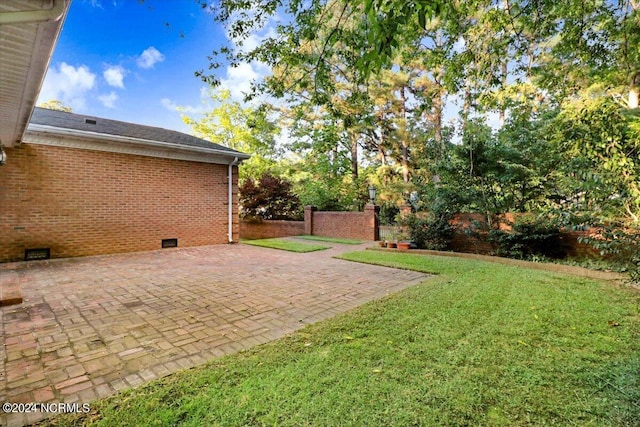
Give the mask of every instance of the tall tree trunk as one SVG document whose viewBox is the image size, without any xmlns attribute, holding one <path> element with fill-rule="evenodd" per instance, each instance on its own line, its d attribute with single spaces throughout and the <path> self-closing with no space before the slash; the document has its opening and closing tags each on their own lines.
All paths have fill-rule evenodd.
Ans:
<svg viewBox="0 0 640 427">
<path fill-rule="evenodd" d="M 462 124 L 463 136 L 467 131 L 472 101 L 471 96 L 471 92 L 472 80 L 468 74 L 465 79 L 464 101 L 463 105 L 462 118 Z M 473 170 L 474 166 L 473 157 L 473 146 L 471 142 L 469 144 L 469 176 L 473 176 Z M 474 61 L 470 65 L 470 69 L 474 71 L 475 65 Z"/>
<path fill-rule="evenodd" d="M 634 109 L 639 108 L 640 88 L 640 70 L 631 79 L 631 86 L 629 92 L 629 101 L 628 99 L 629 108 Z"/>
<path fill-rule="evenodd" d="M 444 145 L 442 133 L 443 129 L 442 129 L 444 102 L 443 97 L 444 99 L 445 92 L 442 81 L 444 77 L 445 69 L 444 65 L 441 65 L 438 71 L 438 75 L 434 76 L 434 81 L 436 88 L 436 93 L 433 102 L 434 122 L 435 140 L 438 144 L 442 153 L 444 153 Z M 436 35 L 436 46 L 439 50 L 443 46 L 442 35 L 442 30 L 438 28 Z"/>
<path fill-rule="evenodd" d="M 442 154 L 444 151 L 444 145 L 442 133 L 443 99 L 443 92 L 441 83 L 438 81 L 436 81 L 437 88 L 435 96 L 433 100 L 433 119 L 435 136 L 435 140 L 439 147 Z"/>
<path fill-rule="evenodd" d="M 465 86 L 463 98 L 464 99 L 462 113 L 461 117 L 462 121 L 462 127 L 464 131 L 467 127 L 470 114 L 471 104 L 471 79 L 467 76 L 465 80 Z"/>
<path fill-rule="evenodd" d="M 506 60 L 501 64 L 501 79 L 502 89 L 506 88 L 507 82 L 507 78 L 508 68 Z M 501 129 L 505 125 L 506 107 L 503 100 L 500 106 L 499 113 L 499 120 Z"/>
<path fill-rule="evenodd" d="M 385 119 L 384 111 L 381 107 L 380 110 L 376 115 L 379 125 L 379 136 L 376 144 L 378 151 L 378 155 L 383 166 L 387 164 L 386 154 L 384 149 L 385 135 L 385 125 L 384 127 Z"/>
<path fill-rule="evenodd" d="M 356 182 L 358 178 L 358 145 L 357 134 L 352 131 L 348 131 L 351 141 L 351 156 L 352 176 L 353 182 Z"/>
<path fill-rule="evenodd" d="M 401 140 L 402 148 L 401 160 L 403 179 L 404 183 L 409 183 L 409 152 L 407 140 L 407 120 L 406 101 L 407 103 L 405 87 L 402 87 L 400 93 L 402 106 L 401 109 L 401 115 L 403 119 L 403 126 L 404 128 L 401 134 L 402 142 Z"/>
<path fill-rule="evenodd" d="M 501 65 L 501 90 L 503 91 L 507 88 L 508 65 L 508 56 L 505 51 L 505 58 Z M 503 100 L 499 109 L 499 114 L 500 128 L 504 127 L 506 119 L 506 106 Z M 506 14 L 510 14 L 510 6 L 508 0 L 503 0 L 502 6 Z M 508 46 L 507 51 L 508 53 Z"/>
</svg>

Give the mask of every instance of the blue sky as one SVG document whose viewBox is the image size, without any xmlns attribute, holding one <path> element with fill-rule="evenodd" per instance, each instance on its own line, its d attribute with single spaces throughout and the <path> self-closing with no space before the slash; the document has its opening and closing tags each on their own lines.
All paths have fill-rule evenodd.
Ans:
<svg viewBox="0 0 640 427">
<path fill-rule="evenodd" d="M 137 0 L 73 0 L 61 34 L 51 60 L 48 72 L 37 103 L 55 99 L 72 108 L 73 112 L 188 132 L 189 128 L 182 122 L 176 106 L 186 107 L 188 113 L 195 114 L 203 110 L 203 95 L 207 86 L 193 74 L 196 70 L 207 69 L 209 62 L 206 56 L 227 40 L 224 29 L 193 0 L 145 0 L 142 4 Z M 248 90 L 249 81 L 266 71 L 257 65 L 244 65 L 238 68 L 219 70 L 223 85 L 231 90 L 235 99 L 241 99 L 241 92 Z"/>
<path fill-rule="evenodd" d="M 182 122 L 177 106 L 183 107 L 187 114 L 195 117 L 212 107 L 204 103 L 207 99 L 207 85 L 193 74 L 198 70 L 207 70 L 209 63 L 207 57 L 215 49 L 228 42 L 225 29 L 193 0 L 73 0 L 49 67 L 38 101 L 58 100 L 78 113 L 177 130 L 190 134 L 190 128 Z M 270 72 L 266 66 L 254 63 L 243 64 L 236 68 L 227 67 L 217 71 L 222 87 L 229 89 L 234 100 L 242 101 L 242 93 L 248 91 L 251 81 Z M 277 16 L 268 21 L 264 29 L 244 41 L 245 48 L 250 49 L 258 44 L 265 34 L 273 34 L 275 22 L 283 18 Z M 446 106 L 445 120 L 449 121 L 457 116 L 456 96 L 452 96 Z M 497 115 L 489 115 L 489 123 L 497 127 Z"/>
</svg>

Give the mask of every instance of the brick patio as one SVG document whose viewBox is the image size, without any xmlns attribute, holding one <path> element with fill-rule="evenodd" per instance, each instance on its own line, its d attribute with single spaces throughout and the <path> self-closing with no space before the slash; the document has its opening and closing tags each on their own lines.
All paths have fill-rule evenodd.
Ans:
<svg viewBox="0 0 640 427">
<path fill-rule="evenodd" d="M 208 360 L 282 337 L 310 323 L 316 322 L 423 281 L 428 276 L 419 273 L 354 263 L 330 258 L 341 252 L 361 249 L 368 245 L 353 246 L 330 244 L 333 248 L 325 251 L 300 254 L 236 244 L 178 249 L 128 254 L 0 265 L 0 275 L 14 275 L 24 298 L 23 304 L 0 308 L 2 331 L 0 338 L 0 402 L 70 402 L 87 403 L 183 369 L 202 364 Z M 25 425 L 42 419 L 46 413 L 0 415 L 0 425 Z"/>
</svg>

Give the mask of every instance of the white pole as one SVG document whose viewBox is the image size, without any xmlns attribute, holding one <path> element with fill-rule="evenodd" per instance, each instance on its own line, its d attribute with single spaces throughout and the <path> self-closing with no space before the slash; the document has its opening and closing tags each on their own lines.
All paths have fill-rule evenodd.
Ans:
<svg viewBox="0 0 640 427">
<path fill-rule="evenodd" d="M 233 242 L 233 188 L 233 166 L 237 164 L 238 160 L 237 156 L 228 166 L 228 242 L 231 243 Z"/>
</svg>

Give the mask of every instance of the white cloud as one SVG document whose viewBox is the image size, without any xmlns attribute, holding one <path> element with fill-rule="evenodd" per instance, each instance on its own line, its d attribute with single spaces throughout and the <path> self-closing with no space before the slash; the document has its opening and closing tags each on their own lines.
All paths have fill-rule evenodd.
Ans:
<svg viewBox="0 0 640 427">
<path fill-rule="evenodd" d="M 466 42 L 464 38 L 465 37 L 460 36 L 456 42 L 454 43 L 453 50 L 457 53 L 463 53 L 466 47 Z"/>
<path fill-rule="evenodd" d="M 164 61 L 165 57 L 163 54 L 158 51 L 155 47 L 151 46 L 142 52 L 142 54 L 137 58 L 136 62 L 139 67 L 145 69 L 152 68 L 156 63 Z"/>
<path fill-rule="evenodd" d="M 202 114 L 210 110 L 208 103 L 207 105 L 208 97 L 208 93 L 206 88 L 201 88 L 200 93 L 200 97 L 202 101 L 201 105 L 197 107 L 194 107 L 190 105 L 183 106 L 179 105 L 174 101 L 168 98 L 162 98 L 160 102 L 164 108 L 170 111 L 175 112 L 180 112 L 181 114 L 196 115 Z"/>
<path fill-rule="evenodd" d="M 275 28 L 273 26 L 269 26 L 262 31 L 258 33 L 254 33 L 250 34 L 247 38 L 242 41 L 242 46 L 240 47 L 236 41 L 228 37 L 229 40 L 234 42 L 236 49 L 243 52 L 248 52 L 256 48 L 262 44 L 262 42 L 268 38 L 275 38 L 277 35 Z"/>
<path fill-rule="evenodd" d="M 106 70 L 103 72 L 103 76 L 108 85 L 113 87 L 125 89 L 124 88 L 123 80 L 126 72 L 124 68 L 120 66 L 108 66 Z"/>
<path fill-rule="evenodd" d="M 98 96 L 98 98 L 106 108 L 115 108 L 115 103 L 118 99 L 118 95 L 114 92 L 112 90 L 109 94 L 105 94 Z"/>
<path fill-rule="evenodd" d="M 226 73 L 227 78 L 221 79 L 221 87 L 229 90 L 233 100 L 242 101 L 245 94 L 250 92 L 251 88 L 251 82 L 262 78 L 267 74 L 260 72 L 261 65 L 257 64 L 252 64 L 242 63 L 235 67 L 227 66 Z"/>
<path fill-rule="evenodd" d="M 229 90 L 231 94 L 231 98 L 236 101 L 243 102 L 245 94 L 250 93 L 251 89 L 251 83 L 254 81 L 260 81 L 271 74 L 271 68 L 264 63 L 254 61 L 249 64 L 245 63 L 241 63 L 236 67 L 227 66 L 226 73 L 226 78 L 220 78 L 221 87 Z M 268 19 L 262 27 L 254 31 L 241 41 L 233 38 L 228 31 L 226 34 L 227 39 L 231 42 L 236 53 L 244 52 L 245 53 L 250 51 L 261 45 L 266 39 L 277 37 L 276 26 L 282 19 L 279 13 L 277 13 Z"/>
<path fill-rule="evenodd" d="M 86 107 L 86 96 L 89 91 L 95 87 L 96 81 L 96 76 L 86 65 L 82 65 L 75 67 L 64 62 L 49 68 L 39 97 L 39 102 L 45 102 L 51 100 L 60 100 L 62 104 L 70 106 L 75 111 L 83 111 Z"/>
<path fill-rule="evenodd" d="M 168 98 L 162 98 L 161 101 L 162 106 L 166 109 L 170 111 L 177 111 L 179 107 L 177 104 Z"/>
</svg>

